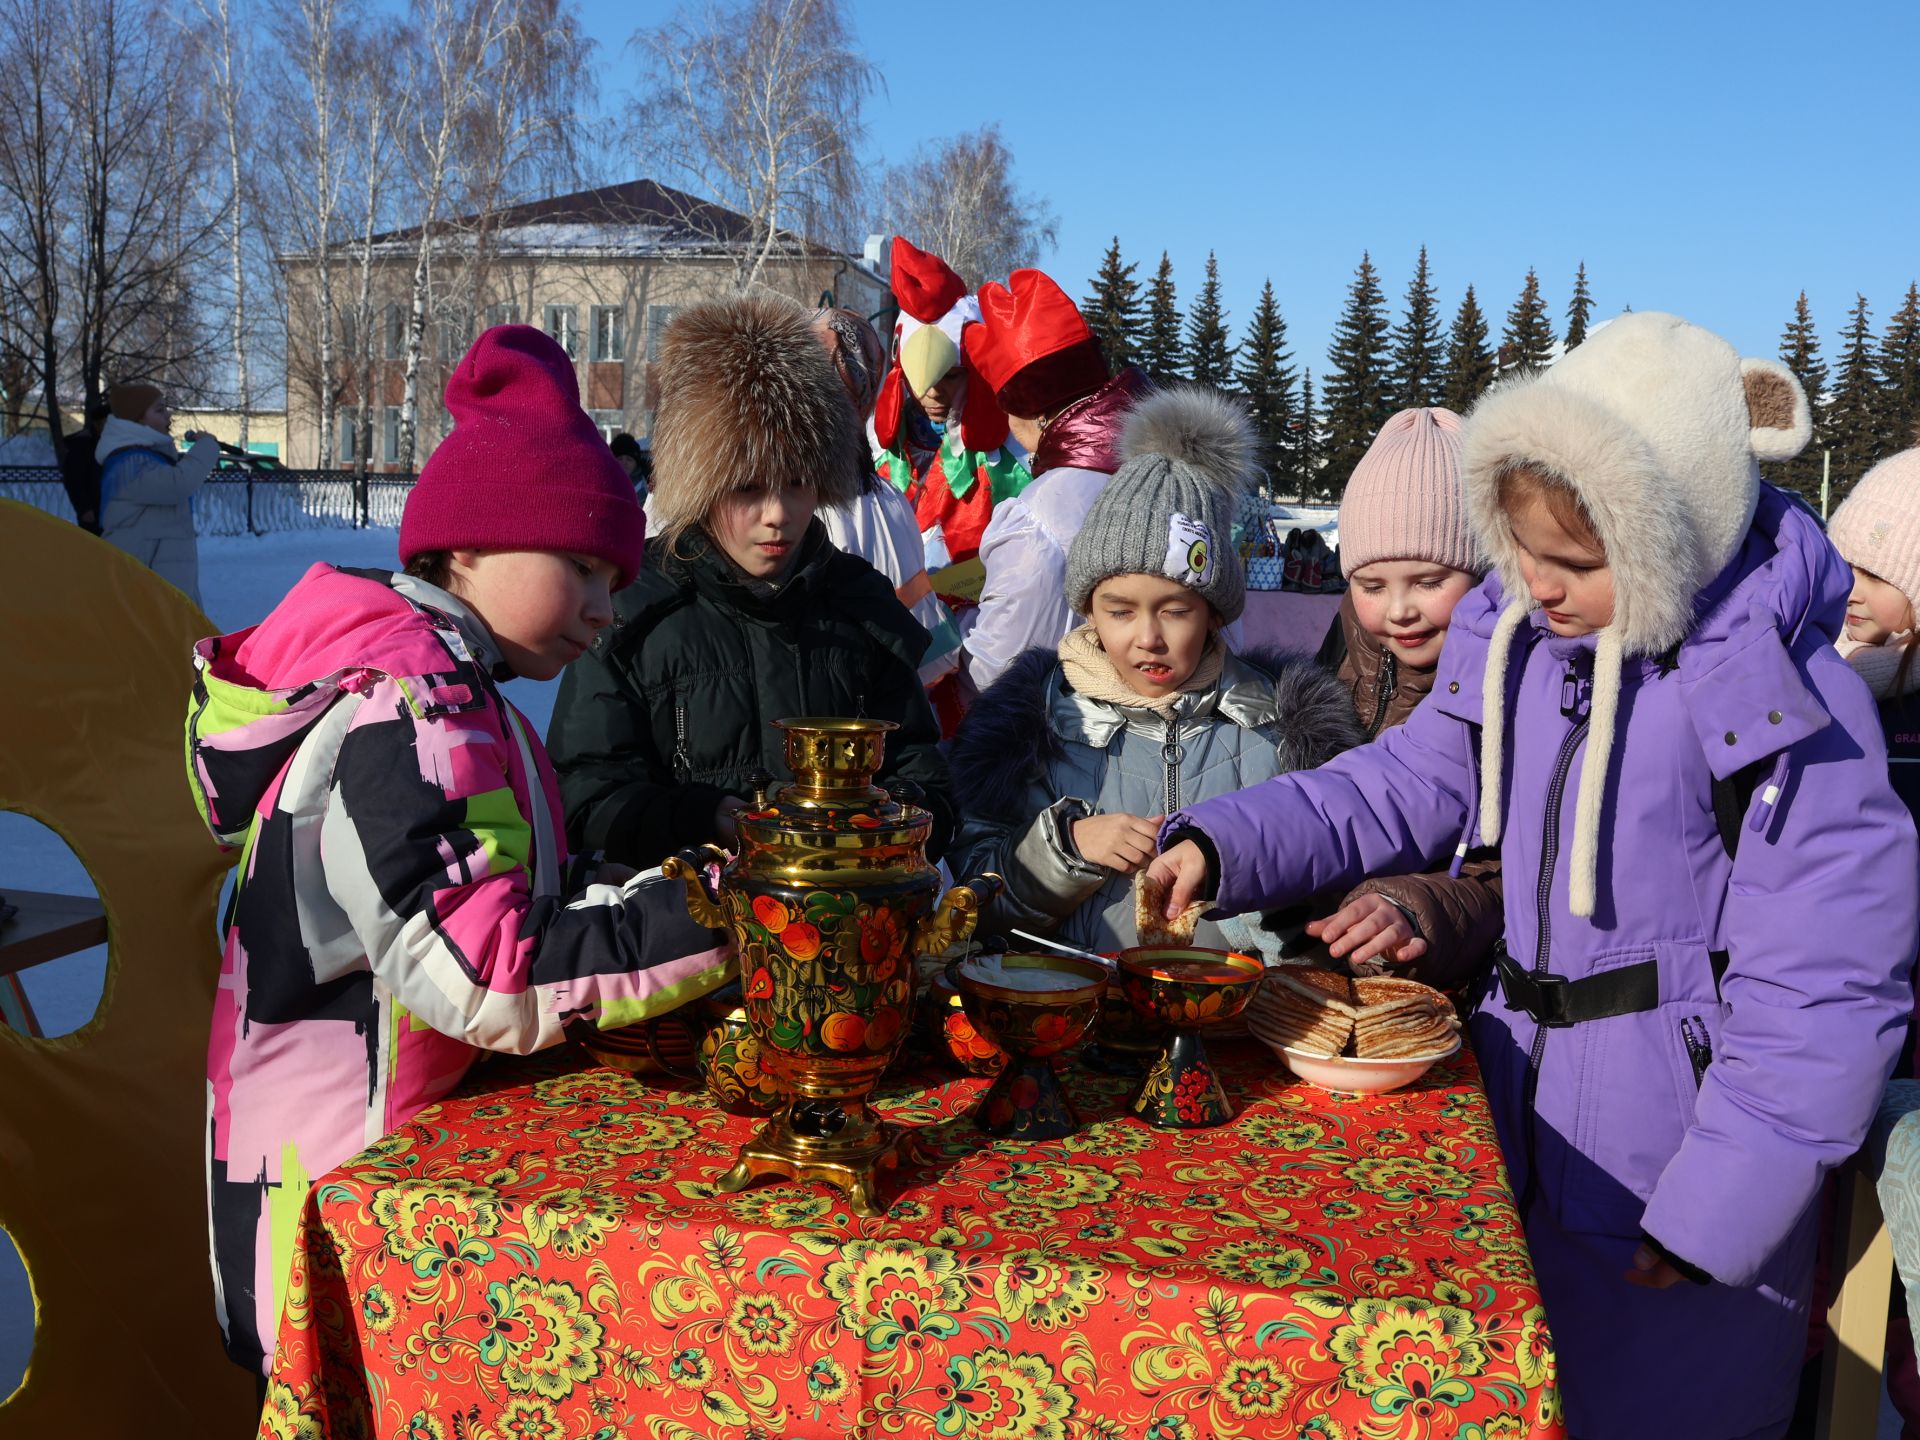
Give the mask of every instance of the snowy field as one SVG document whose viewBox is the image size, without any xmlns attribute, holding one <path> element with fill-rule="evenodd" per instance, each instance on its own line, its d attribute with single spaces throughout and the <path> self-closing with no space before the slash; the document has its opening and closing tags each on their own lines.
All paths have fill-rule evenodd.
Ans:
<svg viewBox="0 0 1920 1440">
<path fill-rule="evenodd" d="M 201 581 L 206 612 L 220 631 L 233 631 L 260 620 L 314 561 L 344 565 L 392 568 L 397 565 L 397 529 L 295 531 L 256 537 L 211 537 L 200 541 Z M 52 832 L 21 815 L 0 810 L 0 894 L 12 889 L 92 896 L 96 890 L 77 858 Z M 102 991 L 108 954 L 102 946 L 23 973 L 21 979 L 44 1031 L 50 1035 L 70 1033 L 90 1020 Z M 23 1374 L 30 1345 L 32 1317 L 25 1272 L 11 1243 L 0 1237 L 0 1398 L 12 1392 Z M 504 688 L 541 734 L 547 729 L 558 681 L 540 684 L 521 679 Z M 188 660 L 182 655 L 182 705 L 188 682 Z"/>
</svg>

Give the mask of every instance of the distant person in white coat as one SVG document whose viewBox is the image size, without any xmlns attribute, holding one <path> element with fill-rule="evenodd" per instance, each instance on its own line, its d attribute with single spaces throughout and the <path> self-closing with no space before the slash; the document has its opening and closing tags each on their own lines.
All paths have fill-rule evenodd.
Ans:
<svg viewBox="0 0 1920 1440">
<path fill-rule="evenodd" d="M 115 386 L 109 394 L 109 414 L 94 452 L 100 464 L 100 516 L 103 538 L 129 553 L 184 592 L 198 606 L 201 602 L 198 584 L 197 545 L 191 502 L 210 476 L 219 455 L 218 443 L 211 434 L 188 435 L 190 448 L 183 457 L 171 437 L 172 414 L 161 391 L 153 385 L 134 383 Z"/>
<path fill-rule="evenodd" d="M 1110 379 L 1100 345 L 1072 300 L 1042 271 L 1014 270 L 1006 286 L 989 283 L 978 292 L 983 321 L 964 332 L 968 360 L 994 390 L 1015 441 L 1027 449 L 1033 480 L 1016 496 L 996 506 L 979 547 L 985 575 L 979 605 L 963 638 L 963 664 L 975 688 L 985 690 L 1020 654 L 1037 645 L 1053 649 L 1079 621 L 1066 602 L 1066 555 L 1086 516 L 1120 462 L 1120 435 L 1131 407 L 1151 389 L 1144 375 L 1130 367 Z"/>
</svg>

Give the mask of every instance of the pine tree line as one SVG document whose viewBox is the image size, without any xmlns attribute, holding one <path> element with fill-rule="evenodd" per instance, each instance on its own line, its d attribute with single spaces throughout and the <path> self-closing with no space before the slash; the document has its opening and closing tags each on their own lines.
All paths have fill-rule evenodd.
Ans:
<svg viewBox="0 0 1920 1440">
<path fill-rule="evenodd" d="M 1316 404 L 1312 369 L 1299 366 L 1288 345 L 1286 321 L 1269 279 L 1237 343 L 1222 305 L 1217 260 L 1209 253 L 1202 285 L 1183 314 L 1170 258 L 1164 250 L 1151 279 L 1141 284 L 1115 236 L 1081 306 L 1114 367 L 1134 363 L 1159 383 L 1184 381 L 1208 384 L 1244 396 L 1260 443 L 1262 463 L 1275 493 L 1335 500 L 1383 422 L 1401 408 L 1439 404 L 1464 413 L 1502 373 L 1546 365 L 1587 338 L 1595 310 L 1584 262 L 1577 269 L 1563 335 L 1557 335 L 1536 271 L 1530 269 L 1495 344 L 1474 287 L 1469 284 L 1448 327 L 1426 249 L 1422 246 L 1397 320 L 1392 318 L 1381 279 L 1369 255 L 1363 255 L 1335 329 Z M 1911 344 L 1920 367 L 1920 315 L 1916 313 Z"/>
<path fill-rule="evenodd" d="M 1858 294 L 1839 338 L 1838 359 L 1831 368 L 1822 355 L 1819 336 L 1805 291 L 1800 292 L 1780 341 L 1779 358 L 1800 380 L 1812 403 L 1813 439 L 1798 459 L 1766 467 L 1769 479 L 1793 489 L 1817 507 L 1821 501 L 1823 472 L 1831 479 L 1830 503 L 1837 504 L 1866 470 L 1896 451 L 1920 444 L 1920 286 L 1912 283 L 1880 334 L 1875 335 L 1870 304 L 1864 294 Z"/>
</svg>

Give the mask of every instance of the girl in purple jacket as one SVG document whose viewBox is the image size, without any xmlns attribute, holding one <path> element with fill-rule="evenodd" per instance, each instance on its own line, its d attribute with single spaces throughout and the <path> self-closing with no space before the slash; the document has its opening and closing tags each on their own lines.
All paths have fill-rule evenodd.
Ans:
<svg viewBox="0 0 1920 1440">
<path fill-rule="evenodd" d="M 1414 871 L 1476 843 L 1499 844 L 1505 877 L 1505 939 L 1471 1030 L 1547 1308 L 1570 1432 L 1576 1436 L 1777 1436 L 1789 1420 L 1800 1370 L 1821 1178 L 1858 1147 L 1897 1053 L 1909 1010 L 1920 869 L 1913 822 L 1891 792 L 1872 699 L 1834 650 L 1849 574 L 1805 508 L 1758 480 L 1758 461 L 1791 458 L 1809 437 L 1808 403 L 1791 373 L 1671 316 L 1639 312 L 1614 321 L 1550 370 L 1492 392 L 1467 423 L 1462 466 L 1475 530 L 1496 569 L 1456 610 L 1433 693 L 1404 726 L 1335 761 L 1169 816 L 1153 873 L 1171 885 L 1170 908 L 1207 892 L 1227 914 L 1282 905 L 1369 874 Z"/>
</svg>

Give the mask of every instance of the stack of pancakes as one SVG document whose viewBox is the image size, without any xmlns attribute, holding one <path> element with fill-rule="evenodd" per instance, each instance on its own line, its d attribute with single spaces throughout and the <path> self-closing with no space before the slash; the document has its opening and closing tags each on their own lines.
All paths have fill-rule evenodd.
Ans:
<svg viewBox="0 0 1920 1440">
<path fill-rule="evenodd" d="M 1354 979 L 1343 974 L 1297 966 L 1270 969 L 1246 1012 L 1249 1027 L 1262 1039 L 1279 1048 L 1330 1058 L 1350 1054 L 1362 1059 L 1388 1060 L 1432 1056 L 1453 1048 L 1459 1026 L 1450 1002 L 1439 992 L 1418 982 L 1392 977 Z"/>
</svg>

